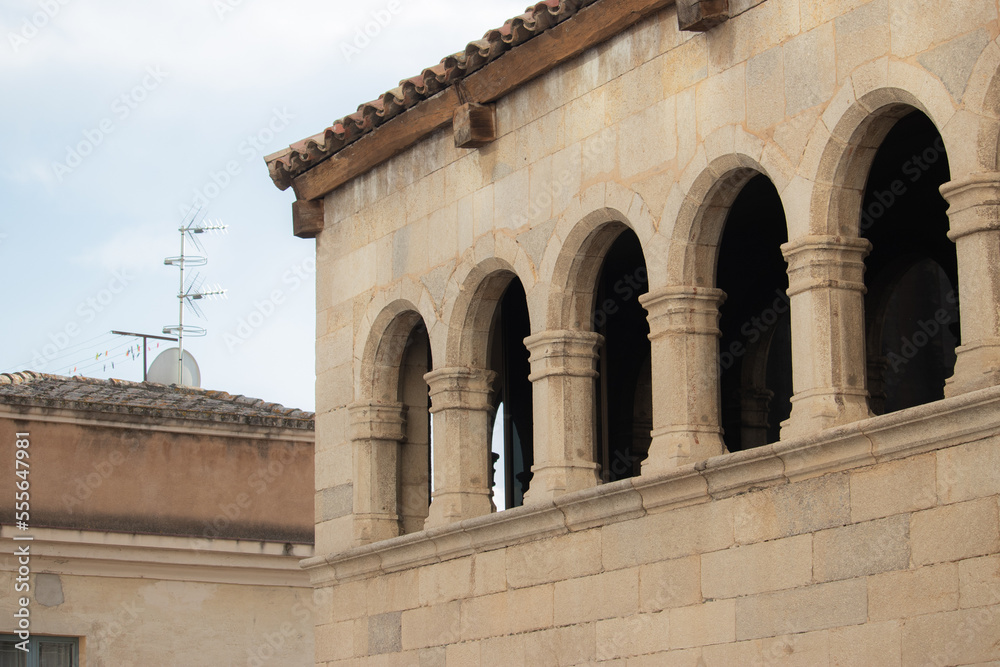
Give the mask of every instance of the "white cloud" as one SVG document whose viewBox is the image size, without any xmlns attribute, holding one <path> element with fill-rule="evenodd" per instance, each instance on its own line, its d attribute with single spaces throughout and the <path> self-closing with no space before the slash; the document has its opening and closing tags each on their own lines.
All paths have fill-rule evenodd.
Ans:
<svg viewBox="0 0 1000 667">
<path fill-rule="evenodd" d="M 145 272 L 163 267 L 163 258 L 179 254 L 179 234 L 168 225 L 148 223 L 127 227 L 119 230 L 103 241 L 94 246 L 83 250 L 72 259 L 79 266 L 89 268 L 100 268 L 110 273 L 119 270 Z"/>
<path fill-rule="evenodd" d="M 26 185 L 39 184 L 44 186 L 51 192 L 55 179 L 51 166 L 45 161 L 35 157 L 29 157 L 11 167 L 0 172 L 0 179 L 19 185 Z"/>
</svg>

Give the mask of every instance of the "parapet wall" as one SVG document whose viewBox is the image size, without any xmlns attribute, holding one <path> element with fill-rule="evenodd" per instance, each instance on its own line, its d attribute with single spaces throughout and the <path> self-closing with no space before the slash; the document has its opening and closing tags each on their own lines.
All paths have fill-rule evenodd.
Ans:
<svg viewBox="0 0 1000 667">
<path fill-rule="evenodd" d="M 629 665 L 836 664 L 972 665 L 1000 659 L 1000 422 L 1000 389 L 989 389 L 832 430 L 816 436 L 717 457 L 661 477 L 631 479 L 564 496 L 551 503 L 512 510 L 305 561 L 315 585 L 331 603 L 316 629 L 316 664 L 502 664 L 571 665 L 628 658 Z"/>
<path fill-rule="evenodd" d="M 313 477 L 313 432 L 241 425 L 200 424 L 196 422 L 164 424 L 95 419 L 95 414 L 75 411 L 21 412 L 9 407 L 0 416 L 0 453 L 13 462 L 15 431 L 31 434 L 32 526 L 94 531 L 189 536 L 203 543 L 219 538 L 312 544 L 312 495 L 308 489 Z M 13 498 L 15 478 L 11 474 L 0 480 L 0 493 Z M 13 504 L 6 504 L 2 518 L 6 524 L 13 524 Z"/>
</svg>

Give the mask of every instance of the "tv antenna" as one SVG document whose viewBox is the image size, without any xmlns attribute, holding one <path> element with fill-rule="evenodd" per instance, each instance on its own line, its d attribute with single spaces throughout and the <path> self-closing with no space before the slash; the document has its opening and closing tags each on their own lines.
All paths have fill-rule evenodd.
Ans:
<svg viewBox="0 0 1000 667">
<path fill-rule="evenodd" d="M 178 342 L 178 353 L 177 382 L 178 386 L 183 385 L 183 336 L 201 337 L 207 334 L 205 327 L 184 324 L 184 311 L 186 305 L 197 317 L 205 317 L 196 302 L 203 299 L 225 298 L 227 290 L 218 285 L 204 285 L 199 272 L 185 284 L 185 267 L 205 266 L 209 260 L 203 255 L 186 255 L 186 242 L 190 242 L 200 253 L 205 251 L 197 236 L 206 233 L 226 233 L 228 227 L 219 221 L 199 219 L 202 207 L 195 209 L 183 220 L 179 229 L 180 237 L 180 256 L 164 258 L 164 265 L 179 267 L 179 290 L 177 296 L 179 303 L 179 313 L 178 324 L 163 327 L 162 333 L 176 335 Z"/>
</svg>

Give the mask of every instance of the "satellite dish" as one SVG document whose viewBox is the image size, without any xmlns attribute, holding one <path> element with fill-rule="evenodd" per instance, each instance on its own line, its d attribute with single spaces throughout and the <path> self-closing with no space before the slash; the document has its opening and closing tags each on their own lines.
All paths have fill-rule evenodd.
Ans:
<svg viewBox="0 0 1000 667">
<path fill-rule="evenodd" d="M 169 385 L 177 384 L 178 366 L 178 356 L 179 348 L 174 347 L 161 352 L 151 364 L 147 373 L 147 381 Z M 182 386 L 195 387 L 201 387 L 200 369 L 192 354 L 188 350 L 184 350 L 183 355 Z"/>
</svg>

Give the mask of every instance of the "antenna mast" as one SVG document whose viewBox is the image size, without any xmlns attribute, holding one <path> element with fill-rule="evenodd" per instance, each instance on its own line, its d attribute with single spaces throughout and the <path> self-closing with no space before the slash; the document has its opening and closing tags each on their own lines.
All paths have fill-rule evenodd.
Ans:
<svg viewBox="0 0 1000 667">
<path fill-rule="evenodd" d="M 218 285 L 202 287 L 202 281 L 198 273 L 186 285 L 184 276 L 186 266 L 203 266 L 207 264 L 207 257 L 201 255 L 187 256 L 185 244 L 188 239 L 200 252 L 205 251 L 195 235 L 214 232 L 225 233 L 228 227 L 220 222 L 204 221 L 197 223 L 200 208 L 195 210 L 182 224 L 178 230 L 180 234 L 180 255 L 175 257 L 166 257 L 163 264 L 179 267 L 179 290 L 177 296 L 179 304 L 179 315 L 178 324 L 163 327 L 162 333 L 176 335 L 178 342 L 178 386 L 183 385 L 183 339 L 185 335 L 196 337 L 204 336 L 207 332 L 203 327 L 184 324 L 183 319 L 185 304 L 199 317 L 205 317 L 194 301 L 206 298 L 225 297 L 227 290 Z"/>
</svg>

